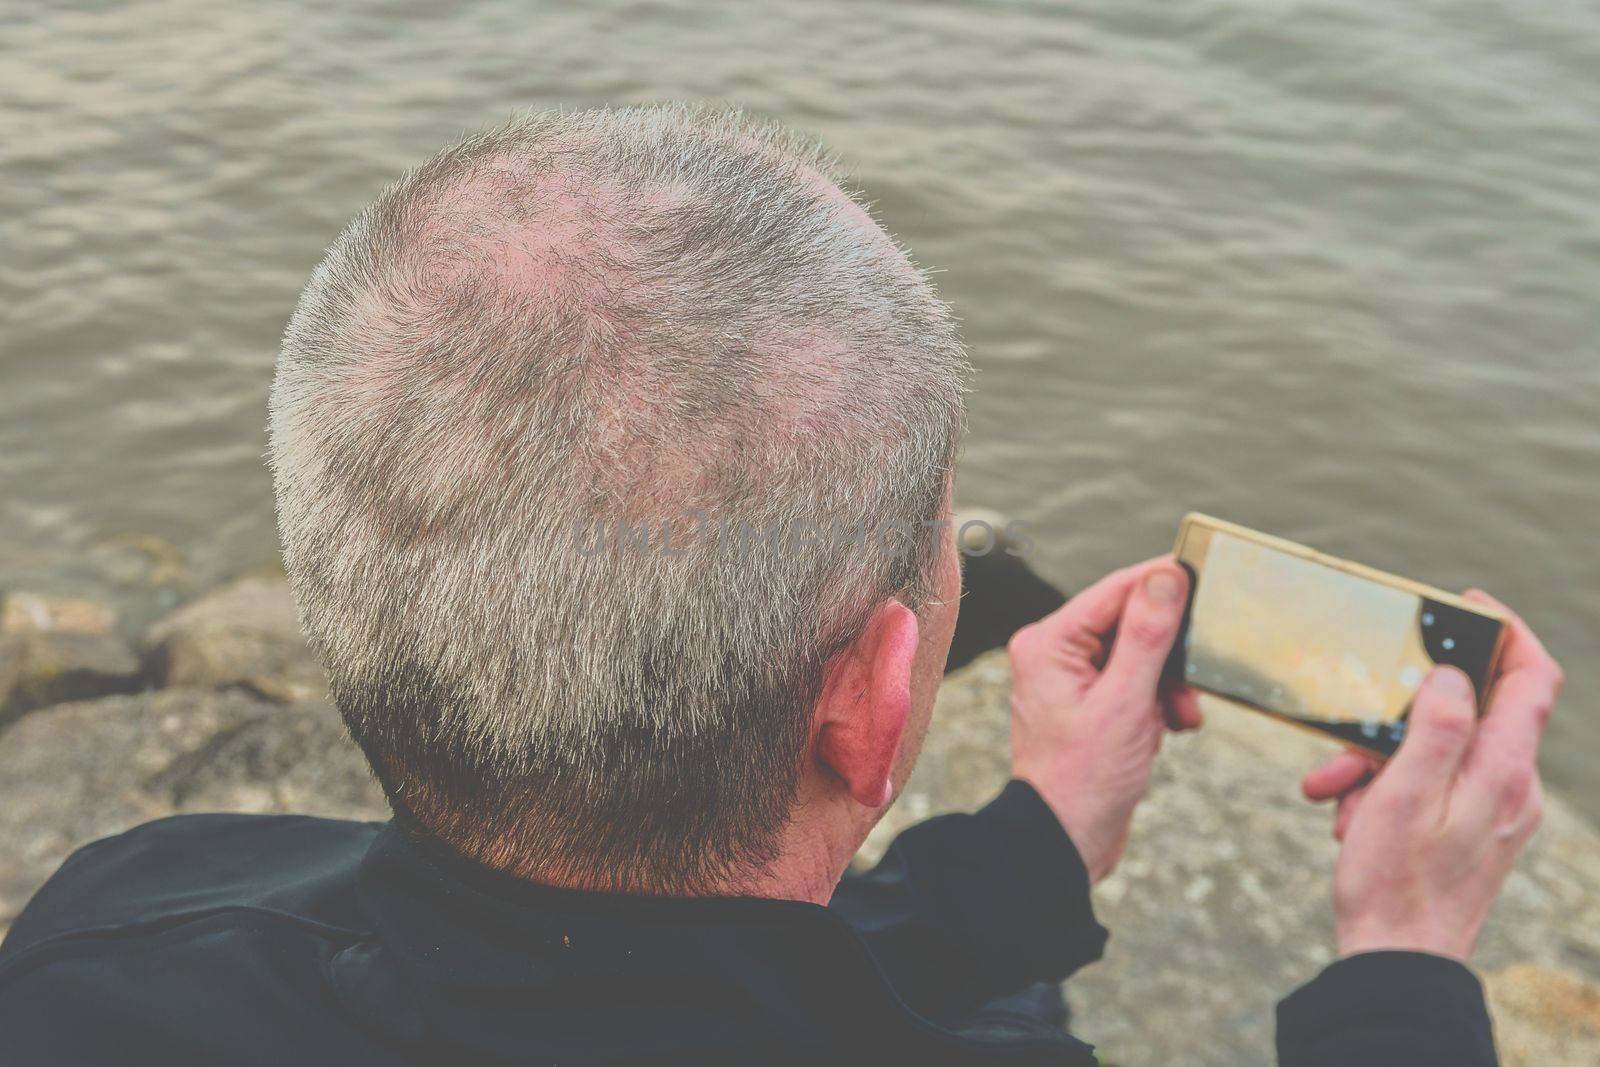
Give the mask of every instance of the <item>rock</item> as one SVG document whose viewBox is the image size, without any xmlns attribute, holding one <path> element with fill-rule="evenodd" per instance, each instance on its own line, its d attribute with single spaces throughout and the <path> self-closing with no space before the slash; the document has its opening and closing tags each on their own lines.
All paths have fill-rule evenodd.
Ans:
<svg viewBox="0 0 1600 1067">
<path fill-rule="evenodd" d="M 46 708 L 18 722 L 0 738 L 0 779 L 6 795 L 0 822 L 0 930 L 6 926 L 41 883 L 79 846 L 149 820 L 180 812 L 216 811 L 291 812 L 363 819 L 386 819 L 388 810 L 360 752 L 347 737 L 335 710 L 320 702 L 276 704 L 243 693 L 175 688 Z"/>
<path fill-rule="evenodd" d="M 182 606 L 149 628 L 141 644 L 148 670 L 159 685 L 219 688 L 241 687 L 271 701 L 290 702 L 323 698 L 327 691 L 326 675 L 310 654 L 299 629 L 290 592 L 283 579 L 249 577 Z"/>
<path fill-rule="evenodd" d="M 83 561 L 104 580 L 115 586 L 130 588 L 189 587 L 193 579 L 180 552 L 169 542 L 152 533 L 118 535 L 89 546 L 83 554 Z"/>
<path fill-rule="evenodd" d="M 1117 871 L 1096 889 L 1096 911 L 1113 933 L 1105 957 L 1067 982 L 1076 1034 L 1099 1045 L 1103 1058 L 1120 1066 L 1272 1064 L 1274 1003 L 1333 959 L 1330 876 L 1336 851 L 1329 811 L 1299 797 L 1298 779 L 1337 747 L 1247 712 L 1209 701 L 1205 730 L 1167 740 L 1147 799 L 1136 815 L 1130 846 Z M 1543 828 L 1513 873 L 1480 940 L 1473 964 L 1489 981 L 1507 1049 L 1531 1049 L 1529 1063 L 1600 1062 L 1543 1053 L 1573 1029 L 1571 1011 L 1546 1017 L 1533 1010 L 1544 999 L 1517 995 L 1532 974 L 1568 974 L 1585 991 L 1600 977 L 1600 834 L 1558 798 L 1551 798 Z M 863 858 L 875 857 L 898 830 L 933 813 L 972 809 L 989 799 L 1009 775 L 1008 661 L 996 651 L 946 680 L 921 760 L 903 795 L 868 841 Z M 1563 1002 L 1577 1012 L 1590 1002 L 1575 992 Z M 1523 977 L 1507 985 L 1504 974 Z"/>
<path fill-rule="evenodd" d="M 1298 778 L 1334 748 L 1326 743 L 1251 714 L 1212 704 L 1205 731 L 1169 739 L 1121 867 L 1096 890 L 1096 911 L 1113 933 L 1106 957 L 1067 982 L 1076 1033 L 1100 1045 L 1104 1058 L 1121 1066 L 1272 1064 L 1273 1004 L 1332 959 L 1330 813 L 1299 798 Z M 72 849 L 147 820 L 187 810 L 283 811 L 367 819 L 388 816 L 381 794 L 333 710 L 322 701 L 270 702 L 244 691 L 182 687 L 45 708 L 15 723 L 0 738 L 0 857 L 0 930 Z M 1596 1063 L 1600 1006 L 1600 834 L 1557 798 L 1550 798 L 1544 827 L 1511 877 L 1480 941 L 1474 964 L 1485 977 L 1506 1064 Z M 900 828 L 937 812 L 970 809 L 986 801 L 1008 777 L 1008 669 L 1004 653 L 992 653 L 947 679 L 921 761 L 904 794 L 862 851 L 870 861 Z"/>
<path fill-rule="evenodd" d="M 143 684 L 139 661 L 119 638 L 104 633 L 28 632 L 5 638 L 0 644 L 0 724 L 31 710 L 52 704 L 134 691 Z"/>
<path fill-rule="evenodd" d="M 90 600 L 59 597 L 23 591 L 12 591 L 5 594 L 0 606 L 0 635 L 46 632 L 63 632 L 85 634 L 110 635 L 115 632 L 116 614 L 106 605 Z"/>
<path fill-rule="evenodd" d="M 1600 984 L 1573 973 L 1531 964 L 1517 964 L 1486 976 L 1486 985 L 1496 1025 L 1497 1041 L 1504 1067 L 1539 1067 L 1550 1064 L 1600 1064 Z"/>
</svg>

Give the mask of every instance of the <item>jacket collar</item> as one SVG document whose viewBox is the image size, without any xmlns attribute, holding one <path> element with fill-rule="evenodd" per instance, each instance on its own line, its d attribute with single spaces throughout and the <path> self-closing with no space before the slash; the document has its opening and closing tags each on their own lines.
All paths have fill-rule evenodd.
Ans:
<svg viewBox="0 0 1600 1067">
<path fill-rule="evenodd" d="M 707 1062 L 707 1056 L 785 1053 L 796 1060 L 845 1047 L 865 1056 L 918 1050 L 925 1062 L 968 1061 L 984 1046 L 950 1033 L 915 1014 L 897 997 L 866 946 L 850 927 L 826 908 L 811 903 L 751 898 L 661 898 L 597 893 L 533 884 L 478 865 L 417 830 L 391 823 L 378 834 L 362 863 L 357 889 L 375 935 L 345 949 L 329 963 L 329 979 L 348 1008 L 391 1041 L 439 1054 L 593 1065 L 648 1058 L 653 1062 Z"/>
</svg>

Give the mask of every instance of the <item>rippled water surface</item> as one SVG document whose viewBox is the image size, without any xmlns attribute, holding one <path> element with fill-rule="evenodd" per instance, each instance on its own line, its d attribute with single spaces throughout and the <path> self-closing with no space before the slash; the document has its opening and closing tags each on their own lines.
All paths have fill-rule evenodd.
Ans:
<svg viewBox="0 0 1600 1067">
<path fill-rule="evenodd" d="M 274 558 L 274 536 L 261 423 L 275 343 L 300 284 L 340 225 L 388 180 L 464 130 L 523 108 L 691 98 L 730 100 L 808 129 L 833 145 L 958 307 L 980 371 L 961 495 L 1033 521 L 1041 566 L 1069 585 L 1167 547 L 1181 512 L 1197 507 L 1452 588 L 1480 583 L 1523 611 L 1568 664 L 1569 686 L 1546 765 L 1557 785 L 1600 815 L 1600 666 L 1600 303 L 1600 8 L 1588 4 L 1155 2 L 942 4 L 788 3 L 212 3 L 138 0 L 119 4 L 11 3 L 0 9 L 0 583 L 117 592 L 136 610 Z"/>
</svg>

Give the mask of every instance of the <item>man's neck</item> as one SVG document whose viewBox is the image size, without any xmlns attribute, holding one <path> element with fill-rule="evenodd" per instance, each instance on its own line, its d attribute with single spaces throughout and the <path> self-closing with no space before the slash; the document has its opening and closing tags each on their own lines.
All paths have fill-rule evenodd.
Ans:
<svg viewBox="0 0 1600 1067">
<path fill-rule="evenodd" d="M 580 871 L 543 864 L 529 865 L 516 855 L 466 852 L 444 840 L 414 816 L 396 810 L 396 821 L 411 834 L 420 834 L 478 864 L 526 881 L 558 888 L 605 893 L 624 892 L 632 895 L 690 897 L 745 897 L 802 901 L 826 905 L 872 823 L 857 824 L 864 810 L 845 808 L 826 802 L 806 803 L 804 788 L 801 801 L 797 803 L 774 858 L 762 867 L 739 872 L 728 879 L 691 891 L 672 888 L 657 890 L 647 886 L 620 886 L 603 878 L 587 877 Z"/>
<path fill-rule="evenodd" d="M 876 815 L 855 804 L 841 802 L 837 790 L 822 790 L 809 783 L 803 783 L 775 860 L 734 888 L 732 895 L 807 901 L 821 905 L 827 905 L 851 860 L 876 821 Z"/>
<path fill-rule="evenodd" d="M 777 858 L 763 870 L 737 886 L 729 895 L 806 901 L 822 905 L 828 904 L 855 848 L 844 848 L 839 837 L 815 826 L 806 826 L 798 823 L 791 823 L 783 848 Z"/>
</svg>

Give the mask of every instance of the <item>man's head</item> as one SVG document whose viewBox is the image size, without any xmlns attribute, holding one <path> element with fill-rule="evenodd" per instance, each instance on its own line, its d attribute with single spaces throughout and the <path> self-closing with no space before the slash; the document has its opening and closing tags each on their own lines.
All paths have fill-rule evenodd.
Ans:
<svg viewBox="0 0 1600 1067">
<path fill-rule="evenodd" d="M 872 765 L 899 745 L 893 705 L 908 639 L 922 676 L 943 654 L 954 612 L 949 537 L 899 536 L 943 517 L 961 421 L 966 360 L 947 309 L 898 245 L 832 180 L 827 159 L 779 129 L 720 112 L 671 107 L 537 115 L 465 140 L 390 186 L 337 240 L 310 280 L 286 332 L 271 397 L 271 456 L 285 560 L 309 638 L 328 667 L 339 709 L 395 805 L 468 854 L 534 878 L 607 888 L 691 893 L 748 879 L 776 858 L 804 778 L 834 750 L 845 790 L 870 807 Z M 922 681 L 909 717 L 914 738 L 932 692 Z M 880 533 L 855 541 L 833 533 L 865 528 Z"/>
</svg>

